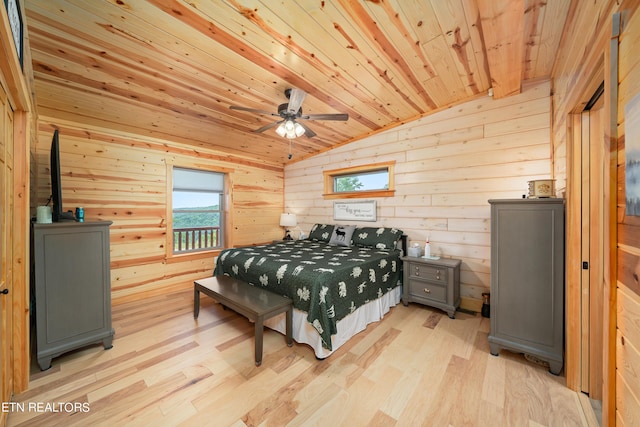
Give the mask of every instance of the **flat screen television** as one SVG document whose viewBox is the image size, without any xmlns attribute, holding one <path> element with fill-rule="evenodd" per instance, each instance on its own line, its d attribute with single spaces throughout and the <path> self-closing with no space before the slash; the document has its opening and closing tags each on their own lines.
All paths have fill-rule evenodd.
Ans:
<svg viewBox="0 0 640 427">
<path fill-rule="evenodd" d="M 53 136 L 50 153 L 50 162 L 51 182 L 52 192 L 51 196 L 52 208 L 52 222 L 69 221 L 74 221 L 75 217 L 72 211 L 63 212 L 61 184 L 60 163 L 59 132 L 56 128 Z"/>
</svg>

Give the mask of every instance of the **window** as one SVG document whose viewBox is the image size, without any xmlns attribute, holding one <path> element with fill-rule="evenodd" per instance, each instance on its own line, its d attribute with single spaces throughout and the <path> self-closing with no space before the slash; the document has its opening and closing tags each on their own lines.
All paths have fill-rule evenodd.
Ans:
<svg viewBox="0 0 640 427">
<path fill-rule="evenodd" d="M 205 251 L 220 248 L 223 243 L 224 205 L 224 187 L 225 177 L 224 173 L 197 170 L 173 167 L 172 214 L 173 253 L 178 254 Z"/>
<path fill-rule="evenodd" d="M 350 198 L 391 196 L 395 193 L 394 188 L 394 184 L 393 173 L 395 162 L 388 162 L 333 170 L 324 172 L 325 191 L 324 198 Z"/>
</svg>

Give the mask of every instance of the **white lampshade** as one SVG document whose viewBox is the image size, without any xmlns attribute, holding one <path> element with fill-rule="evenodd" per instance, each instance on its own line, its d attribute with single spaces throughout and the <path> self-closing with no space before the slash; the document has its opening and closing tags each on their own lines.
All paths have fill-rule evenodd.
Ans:
<svg viewBox="0 0 640 427">
<path fill-rule="evenodd" d="M 291 120 L 287 120 L 282 123 L 276 128 L 276 132 L 279 136 L 288 138 L 289 139 L 293 139 L 300 136 L 304 135 L 305 129 L 298 123 Z"/>
<path fill-rule="evenodd" d="M 293 131 L 295 126 L 294 122 L 292 120 L 288 120 L 284 123 L 285 129 L 287 132 L 288 133 Z"/>
<path fill-rule="evenodd" d="M 300 124 L 296 122 L 294 126 L 294 130 L 296 137 L 299 137 L 305 134 L 305 129 Z"/>
<path fill-rule="evenodd" d="M 283 213 L 280 218 L 280 226 L 285 227 L 292 227 L 297 225 L 297 219 L 295 214 Z"/>
</svg>

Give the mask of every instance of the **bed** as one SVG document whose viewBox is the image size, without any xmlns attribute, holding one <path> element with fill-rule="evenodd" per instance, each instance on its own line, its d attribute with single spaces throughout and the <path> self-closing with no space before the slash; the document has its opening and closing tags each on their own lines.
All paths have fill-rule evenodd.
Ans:
<svg viewBox="0 0 640 427">
<path fill-rule="evenodd" d="M 315 224 L 308 239 L 275 242 L 267 245 L 235 248 L 223 250 L 217 258 L 214 275 L 228 275 L 251 284 L 292 298 L 294 307 L 293 326 L 293 338 L 312 347 L 317 358 L 323 359 L 334 352 L 354 335 L 365 329 L 367 324 L 380 320 L 391 308 L 399 303 L 402 295 L 402 263 L 400 259 L 406 247 L 406 238 L 399 229 L 380 227 L 362 227 L 322 224 Z M 285 333 L 285 318 L 281 315 L 268 320 L 265 325 L 281 333 Z"/>
</svg>

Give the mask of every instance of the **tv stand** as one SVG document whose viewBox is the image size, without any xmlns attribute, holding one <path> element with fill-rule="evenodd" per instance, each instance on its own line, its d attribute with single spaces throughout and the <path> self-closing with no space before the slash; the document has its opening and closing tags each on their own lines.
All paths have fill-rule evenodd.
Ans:
<svg viewBox="0 0 640 427">
<path fill-rule="evenodd" d="M 57 216 L 57 220 L 54 222 L 74 221 L 76 221 L 75 215 L 74 215 L 73 211 L 69 210 L 65 212 L 63 212 Z"/>
</svg>

